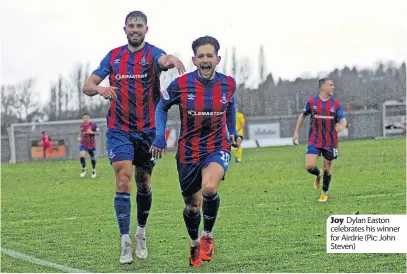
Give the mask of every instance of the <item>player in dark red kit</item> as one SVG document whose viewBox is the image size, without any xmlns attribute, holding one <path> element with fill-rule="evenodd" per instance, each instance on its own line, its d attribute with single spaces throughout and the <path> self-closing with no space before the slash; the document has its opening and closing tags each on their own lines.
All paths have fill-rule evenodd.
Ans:
<svg viewBox="0 0 407 274">
<path fill-rule="evenodd" d="M 133 11 L 126 16 L 124 30 L 129 44 L 111 50 L 101 62 L 100 66 L 94 71 L 87 81 L 83 89 L 84 93 L 90 96 L 99 95 L 112 101 L 107 116 L 107 142 L 108 156 L 115 172 L 116 182 L 116 192 L 114 198 L 114 205 L 121 235 L 121 249 L 120 263 L 129 263 L 133 261 L 130 234 L 130 217 L 131 205 L 130 194 L 133 169 L 132 165 L 136 166 L 135 176 L 137 188 L 137 231 L 135 235 L 136 243 L 136 256 L 141 259 L 145 259 L 148 254 L 146 240 L 145 228 L 152 202 L 151 175 L 155 163 L 152 159 L 149 149 L 155 136 L 155 109 L 160 97 L 160 72 L 177 67 L 179 74 L 186 72 L 184 66 L 180 60 L 174 56 L 168 55 L 162 50 L 144 41 L 148 28 L 146 15 L 140 11 Z M 109 76 L 110 86 L 104 87 L 98 86 L 104 78 Z"/>
<path fill-rule="evenodd" d="M 185 204 L 183 215 L 187 230 L 191 239 L 189 263 L 198 268 L 203 260 L 210 261 L 214 255 L 214 240 L 212 230 L 215 223 L 220 203 L 220 199 L 217 189 L 224 177 L 230 161 L 230 152 L 231 144 L 239 146 L 241 141 L 236 131 L 236 112 L 234 98 L 236 84 L 233 78 L 214 71 L 221 59 L 218 53 L 220 46 L 215 38 L 208 36 L 198 38 L 193 42 L 192 47 L 194 53 L 193 62 L 198 70 L 181 76 L 172 82 L 164 92 L 156 109 L 156 116 L 157 134 L 151 149 L 154 158 L 160 158 L 166 151 L 165 130 L 167 118 L 167 113 L 171 106 L 177 104 L 180 110 L 181 124 L 181 130 L 178 144 L 178 151 L 176 156 L 180 185 Z M 201 219 L 201 205 L 202 207 L 204 223 L 202 237 L 199 238 L 199 227 Z"/>
<path fill-rule="evenodd" d="M 83 122 L 80 125 L 80 134 L 78 138 L 80 145 L 79 149 L 80 153 L 80 162 L 82 167 L 82 171 L 79 177 L 84 177 L 86 174 L 86 164 L 85 157 L 87 151 L 91 158 L 92 170 L 91 178 L 96 178 L 96 160 L 95 156 L 96 144 L 95 135 L 99 134 L 99 128 L 96 123 L 90 120 L 89 114 L 85 112 L 82 115 Z"/>
<path fill-rule="evenodd" d="M 328 202 L 328 194 L 331 178 L 331 167 L 332 161 L 338 157 L 338 132 L 340 132 L 345 128 L 347 124 L 342 105 L 338 99 L 333 98 L 333 92 L 335 87 L 332 80 L 325 78 L 318 81 L 318 86 L 320 90 L 319 95 L 309 99 L 298 119 L 294 133 L 293 140 L 293 144 L 298 144 L 299 130 L 306 116 L 311 114 L 308 143 L 308 147 L 306 153 L 306 168 L 308 172 L 316 176 L 313 188 L 318 189 L 320 186 L 320 179 L 323 178 L 322 193 L 318 201 L 323 202 Z M 324 157 L 322 171 L 317 168 L 317 158 L 322 155 Z"/>
<path fill-rule="evenodd" d="M 52 154 L 52 147 L 50 138 L 46 132 L 44 131 L 43 130 L 42 135 L 41 142 L 43 150 L 43 160 L 47 159 L 47 152 L 48 150 L 49 154 Z"/>
</svg>

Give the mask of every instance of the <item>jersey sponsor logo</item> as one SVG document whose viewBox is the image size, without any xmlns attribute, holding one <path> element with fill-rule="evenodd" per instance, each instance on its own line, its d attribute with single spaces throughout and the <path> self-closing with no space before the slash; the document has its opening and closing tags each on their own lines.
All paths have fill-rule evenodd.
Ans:
<svg viewBox="0 0 407 274">
<path fill-rule="evenodd" d="M 146 74 L 136 75 L 132 75 L 120 74 L 116 74 L 115 78 L 117 79 L 115 80 L 130 79 L 141 79 L 146 78 L 148 77 L 148 73 L 144 73 Z"/>
<path fill-rule="evenodd" d="M 334 116 L 319 115 L 317 114 L 313 116 L 315 117 L 313 118 L 320 119 L 334 119 Z"/>
<path fill-rule="evenodd" d="M 165 100 L 169 100 L 170 98 L 169 94 L 167 90 L 164 90 L 163 93 L 163 97 Z"/>
<path fill-rule="evenodd" d="M 119 64 L 120 63 L 120 59 L 115 59 L 114 62 L 114 64 Z"/>
<path fill-rule="evenodd" d="M 220 112 L 204 111 L 197 111 L 189 110 L 188 113 L 189 115 L 196 116 L 219 116 L 223 115 L 224 112 Z"/>
<path fill-rule="evenodd" d="M 195 95 L 193 94 L 188 94 L 187 97 L 188 100 L 194 100 L 195 99 Z"/>
</svg>

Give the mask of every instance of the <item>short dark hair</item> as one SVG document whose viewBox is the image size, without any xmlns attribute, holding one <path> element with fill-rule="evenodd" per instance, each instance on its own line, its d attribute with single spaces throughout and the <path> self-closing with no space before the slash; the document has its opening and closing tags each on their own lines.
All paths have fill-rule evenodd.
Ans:
<svg viewBox="0 0 407 274">
<path fill-rule="evenodd" d="M 86 116 L 84 115 L 90 116 L 88 112 L 83 112 L 81 117 Z"/>
<path fill-rule="evenodd" d="M 327 81 L 333 81 L 329 78 L 321 78 L 323 79 L 319 79 L 318 82 L 318 88 L 322 88 L 320 87 Z"/>
<path fill-rule="evenodd" d="M 142 18 L 145 22 L 147 26 L 147 17 L 143 12 L 136 10 L 137 11 L 133 11 L 128 14 L 125 19 L 125 25 L 126 25 L 129 18 Z"/>
<path fill-rule="evenodd" d="M 214 46 L 216 55 L 217 55 L 220 48 L 220 45 L 217 39 L 213 37 L 209 36 L 205 35 L 207 36 L 200 37 L 194 41 L 193 41 L 192 45 L 192 49 L 194 53 L 194 55 L 196 55 L 197 49 L 201 46 L 208 44 Z"/>
</svg>

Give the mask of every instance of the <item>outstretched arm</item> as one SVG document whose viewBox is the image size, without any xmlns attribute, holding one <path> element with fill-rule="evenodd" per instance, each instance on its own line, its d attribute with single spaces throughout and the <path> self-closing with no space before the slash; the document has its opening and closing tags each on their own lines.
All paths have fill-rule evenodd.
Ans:
<svg viewBox="0 0 407 274">
<path fill-rule="evenodd" d="M 166 70 L 168 69 L 177 68 L 178 72 L 180 75 L 185 73 L 186 71 L 186 70 L 182 62 L 176 57 L 172 55 L 163 55 L 159 57 L 158 62 L 158 63 L 161 68 L 162 69 Z"/>
</svg>

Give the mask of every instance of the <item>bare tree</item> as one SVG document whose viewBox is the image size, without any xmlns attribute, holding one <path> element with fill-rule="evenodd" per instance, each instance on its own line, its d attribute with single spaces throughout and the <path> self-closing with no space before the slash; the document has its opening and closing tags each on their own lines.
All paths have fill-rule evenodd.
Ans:
<svg viewBox="0 0 407 274">
<path fill-rule="evenodd" d="M 223 69 L 222 69 L 224 74 L 228 74 L 228 51 L 226 47 L 225 52 L 225 53 L 222 59 L 223 65 Z"/>
<path fill-rule="evenodd" d="M 17 99 L 16 97 L 15 88 L 14 86 L 9 86 L 5 87 L 3 84 L 1 87 L 1 129 L 4 133 L 6 129 L 11 123 L 18 122 L 18 119 L 16 115 L 16 110 L 14 106 Z"/>
<path fill-rule="evenodd" d="M 51 96 L 50 101 L 48 105 L 47 111 L 49 112 L 48 115 L 49 120 L 53 121 L 57 119 L 57 88 L 56 84 L 51 83 L 50 90 Z"/>
<path fill-rule="evenodd" d="M 234 46 L 233 45 L 232 52 L 232 76 L 235 80 L 236 79 L 237 65 L 236 54 L 236 50 Z"/>
<path fill-rule="evenodd" d="M 72 80 L 73 80 L 73 88 L 75 93 L 76 91 L 78 102 L 78 114 L 82 113 L 83 109 L 83 99 L 84 97 L 82 92 L 82 88 L 86 80 L 85 77 L 86 72 L 86 68 L 84 68 L 83 64 L 79 63 L 77 64 L 76 64 L 74 68 Z"/>
<path fill-rule="evenodd" d="M 265 79 L 265 61 L 266 63 L 264 52 L 264 46 L 262 45 L 260 46 L 259 57 L 259 71 L 260 75 L 259 76 L 260 82 L 263 82 Z"/>
<path fill-rule="evenodd" d="M 246 57 L 244 57 L 240 60 L 239 67 L 240 65 L 239 74 L 239 79 L 238 83 L 241 84 L 246 85 L 250 76 L 252 72 L 251 64 L 250 63 L 250 59 Z"/>
<path fill-rule="evenodd" d="M 16 96 L 15 92 L 12 92 L 13 86 L 8 86 L 6 90 L 6 88 L 3 84 L 1 87 L 1 109 L 2 115 L 8 116 L 13 114 L 13 105 L 17 104 L 16 103 Z"/>
<path fill-rule="evenodd" d="M 64 92 L 64 110 L 66 113 L 67 116 L 68 114 L 70 109 L 69 108 L 69 103 L 72 97 L 70 85 L 66 82 L 65 82 L 63 90 Z"/>
<path fill-rule="evenodd" d="M 63 119 L 62 103 L 63 97 L 63 80 L 61 75 L 60 75 L 57 82 L 57 114 L 58 112 L 57 118 L 59 119 Z"/>
<path fill-rule="evenodd" d="M 25 80 L 21 83 L 17 85 L 15 89 L 16 95 L 16 101 L 14 107 L 19 110 L 16 113 L 20 121 L 25 121 L 29 118 L 32 113 L 39 111 L 39 105 L 37 101 L 34 92 L 33 94 L 34 79 L 30 78 Z"/>
</svg>

